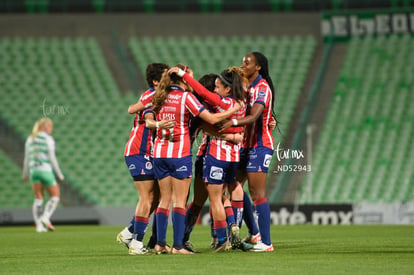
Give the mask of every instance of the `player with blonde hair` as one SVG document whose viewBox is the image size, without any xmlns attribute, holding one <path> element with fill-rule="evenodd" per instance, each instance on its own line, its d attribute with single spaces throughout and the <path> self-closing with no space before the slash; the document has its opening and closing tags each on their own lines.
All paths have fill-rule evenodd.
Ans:
<svg viewBox="0 0 414 275">
<path fill-rule="evenodd" d="M 51 135 L 53 130 L 53 123 L 51 119 L 44 117 L 35 122 L 31 135 L 27 139 L 25 145 L 25 153 L 23 167 L 23 173 L 22 177 L 24 181 L 31 181 L 35 199 L 33 203 L 32 210 L 37 232 L 46 232 L 47 229 L 54 231 L 55 229 L 50 220 L 57 207 L 60 200 L 60 189 L 55 177 L 54 172 L 60 181 L 64 181 L 64 176 L 61 171 L 55 153 L 55 141 Z M 50 195 L 43 212 L 43 195 L 44 187 Z"/>
</svg>

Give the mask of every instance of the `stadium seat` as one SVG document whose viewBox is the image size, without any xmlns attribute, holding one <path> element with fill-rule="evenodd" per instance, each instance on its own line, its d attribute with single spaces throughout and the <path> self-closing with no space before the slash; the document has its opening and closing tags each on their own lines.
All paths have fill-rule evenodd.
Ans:
<svg viewBox="0 0 414 275">
<path fill-rule="evenodd" d="M 391 35 L 374 37 L 354 38 L 348 43 L 346 55 L 330 106 L 314 153 L 313 182 L 316 192 L 313 203 L 358 203 L 365 202 L 376 203 L 383 202 L 387 203 L 407 201 L 407 197 L 412 200 L 414 196 L 412 189 L 407 188 L 407 182 L 414 176 L 411 169 L 406 170 L 406 163 L 413 163 L 414 155 L 406 152 L 413 152 L 411 139 L 414 119 L 406 114 L 412 113 L 412 109 L 407 102 L 412 102 L 412 95 L 406 87 L 413 87 L 412 77 L 405 77 L 413 74 L 413 64 L 402 65 L 405 59 L 413 53 L 407 47 L 414 47 L 414 39 L 408 35 Z M 307 194 L 301 189 L 301 202 L 307 202 Z M 310 180 L 306 177 L 303 184 Z M 396 73 L 394 68 L 399 68 Z"/>
<path fill-rule="evenodd" d="M 4 151 L 0 149 L 0 163 L 2 164 L 2 168 L 0 172 L 0 177 L 2 180 L 0 183 L 0 191 L 2 195 L 0 197 L 0 208 L 4 209 L 13 208 L 28 208 L 32 206 L 34 195 L 31 186 L 29 182 L 23 182 L 21 177 L 22 173 L 22 168 L 11 160 Z"/>
<path fill-rule="evenodd" d="M 92 189 L 83 188 L 88 184 L 94 184 L 94 188 L 103 184 L 95 180 L 96 176 L 106 170 L 115 172 L 107 173 L 104 181 L 115 183 L 111 190 L 134 190 L 122 157 L 123 149 L 132 125 L 132 118 L 126 111 L 127 106 L 135 101 L 128 101 L 135 96 L 122 96 L 108 67 L 98 43 L 94 38 L 6 38 L 0 38 L 0 57 L 0 68 L 7 68 L 6 73 L 7 81 L 4 89 L 0 89 L 0 116 L 11 123 L 23 140 L 28 136 L 35 120 L 47 114 L 55 123 L 53 135 L 57 145 L 57 156 L 64 174 L 70 178 L 74 186 L 82 195 L 93 199 L 93 203 L 100 205 L 101 197 L 89 193 Z M 21 171 L 16 172 L 12 178 L 14 182 L 19 182 Z M 32 201 L 31 189 L 29 187 L 29 201 L 24 205 L 30 208 Z M 132 205 L 137 202 L 124 200 L 122 205 Z M 104 196 L 112 196 L 110 191 Z M 10 207 L 1 203 L 0 207 Z M 0 186 L 10 183 L 2 182 Z"/>
</svg>

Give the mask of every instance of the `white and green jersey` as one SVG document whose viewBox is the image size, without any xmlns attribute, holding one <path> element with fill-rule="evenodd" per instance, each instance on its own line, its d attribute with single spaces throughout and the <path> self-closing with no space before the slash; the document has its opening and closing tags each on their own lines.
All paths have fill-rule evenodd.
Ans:
<svg viewBox="0 0 414 275">
<path fill-rule="evenodd" d="M 56 175 L 59 179 L 64 179 L 63 175 L 59 167 L 58 162 L 55 155 L 55 142 L 52 136 L 48 135 L 46 132 L 42 131 L 34 138 L 30 136 L 26 139 L 25 148 L 25 155 L 23 169 L 23 176 L 26 177 L 28 176 L 29 172 L 37 171 L 41 171 L 50 172 L 54 171 Z"/>
</svg>

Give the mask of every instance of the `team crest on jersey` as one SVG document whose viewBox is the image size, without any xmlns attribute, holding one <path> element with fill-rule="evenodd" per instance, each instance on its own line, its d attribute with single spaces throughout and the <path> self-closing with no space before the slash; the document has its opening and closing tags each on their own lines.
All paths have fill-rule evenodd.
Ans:
<svg viewBox="0 0 414 275">
<path fill-rule="evenodd" d="M 152 168 L 152 163 L 150 162 L 146 162 L 146 165 L 145 166 L 147 170 L 151 170 Z"/>
<path fill-rule="evenodd" d="M 222 180 L 223 178 L 223 169 L 219 167 L 213 166 L 212 166 L 210 170 L 210 178 L 213 179 L 218 180 Z"/>
<path fill-rule="evenodd" d="M 264 159 L 263 166 L 268 168 L 270 164 L 272 157 L 272 155 L 266 154 Z"/>
</svg>

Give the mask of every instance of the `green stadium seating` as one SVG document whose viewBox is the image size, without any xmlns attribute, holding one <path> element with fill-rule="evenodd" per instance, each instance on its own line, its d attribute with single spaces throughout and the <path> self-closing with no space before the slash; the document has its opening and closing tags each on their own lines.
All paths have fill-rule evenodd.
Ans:
<svg viewBox="0 0 414 275">
<path fill-rule="evenodd" d="M 412 140 L 414 124 L 412 103 L 414 99 L 412 91 L 413 86 L 414 63 L 406 60 L 414 60 L 414 37 L 407 35 L 393 35 L 373 37 L 354 38 L 349 42 L 345 59 L 315 151 L 313 161 L 313 191 L 311 197 L 306 186 L 309 182 L 309 176 L 303 181 L 299 202 L 304 203 L 359 203 L 364 202 L 377 203 L 406 202 L 414 199 L 414 192 L 411 184 L 414 179 L 414 174 L 411 168 L 414 161 L 414 149 Z"/>
<path fill-rule="evenodd" d="M 2 167 L 0 170 L 0 176 L 1 180 L 0 189 L 1 196 L 0 197 L 0 206 L 2 209 L 7 208 L 30 208 L 33 202 L 34 197 L 33 193 L 32 188 L 29 182 L 23 182 L 22 178 L 22 169 L 8 157 L 4 151 L 0 149 L 0 162 Z"/>
<path fill-rule="evenodd" d="M 136 201 L 136 194 L 123 159 L 123 150 L 131 129 L 133 117 L 127 113 L 127 106 L 136 101 L 137 95 L 122 96 L 119 91 L 97 41 L 93 38 L 0 38 L 0 69 L 4 74 L 0 80 L 5 89 L 0 89 L 0 116 L 10 123 L 24 140 L 30 134 L 34 121 L 45 115 L 49 116 L 55 123 L 53 135 L 57 145 L 57 155 L 64 174 L 69 176 L 82 195 L 92 198 L 98 205 L 105 206 L 108 201 L 114 201 L 116 205 L 134 205 Z M 10 176 L 14 182 L 21 182 L 20 172 Z M 1 207 L 17 206 L 10 202 L 0 203 Z M 106 188 L 106 192 L 100 191 L 99 195 L 92 192 L 101 187 Z M 133 197 L 113 195 L 123 193 L 131 193 Z M 30 203 L 23 206 L 30 206 L 33 200 L 30 195 Z M 112 197 L 110 200 L 103 197 Z"/>
</svg>

